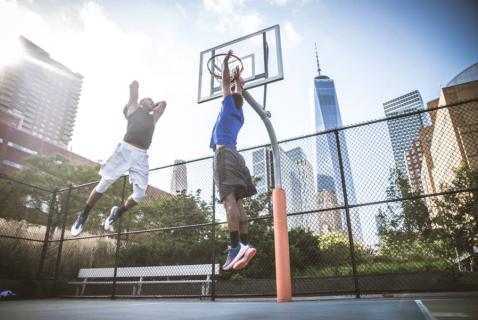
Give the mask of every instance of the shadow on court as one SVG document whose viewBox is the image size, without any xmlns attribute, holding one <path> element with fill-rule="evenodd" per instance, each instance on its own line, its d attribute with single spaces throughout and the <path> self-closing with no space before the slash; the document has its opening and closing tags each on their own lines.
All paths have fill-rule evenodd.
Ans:
<svg viewBox="0 0 478 320">
<path fill-rule="evenodd" d="M 256 300 L 242 301 L 227 301 L 205 302 L 194 300 L 93 300 L 60 299 L 19 301 L 5 301 L 0 303 L 0 311 L 1 319 L 10 320 L 60 320 L 96 319 L 100 320 L 113 319 L 135 320 L 152 319 L 292 319 L 296 320 L 305 319 L 352 319 L 356 320 L 367 319 L 383 319 L 387 320 L 404 319 L 410 320 L 435 319 L 478 319 L 478 297 L 468 298 L 434 298 L 420 299 L 416 298 L 394 299 L 324 300 L 295 301 L 290 303 L 277 303 L 273 301 Z"/>
</svg>

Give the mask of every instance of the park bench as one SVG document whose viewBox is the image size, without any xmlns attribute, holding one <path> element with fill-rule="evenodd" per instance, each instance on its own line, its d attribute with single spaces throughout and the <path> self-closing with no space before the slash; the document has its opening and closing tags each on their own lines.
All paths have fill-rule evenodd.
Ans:
<svg viewBox="0 0 478 320">
<path fill-rule="evenodd" d="M 134 267 L 117 267 L 116 284 L 132 284 L 132 296 L 141 296 L 142 284 L 163 284 L 186 283 L 201 283 L 201 296 L 208 296 L 211 282 L 212 270 L 212 264 L 203 264 L 199 265 L 184 265 L 162 266 Z M 76 296 L 83 296 L 87 285 L 97 285 L 112 284 L 114 276 L 114 268 L 86 268 L 79 270 L 78 278 L 82 281 L 71 281 L 67 283 L 76 286 Z M 204 275 L 206 279 L 178 279 L 176 278 L 199 277 Z M 215 264 L 215 274 L 219 275 L 219 264 Z M 167 278 L 163 280 L 148 280 L 148 278 Z M 138 278 L 138 280 L 131 280 L 131 278 Z M 119 280 L 127 278 L 129 280 Z M 169 279 L 174 277 L 174 280 Z"/>
</svg>

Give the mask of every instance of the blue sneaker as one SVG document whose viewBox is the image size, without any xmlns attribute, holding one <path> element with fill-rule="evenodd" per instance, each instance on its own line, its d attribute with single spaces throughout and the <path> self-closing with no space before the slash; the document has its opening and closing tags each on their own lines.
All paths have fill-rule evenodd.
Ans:
<svg viewBox="0 0 478 320">
<path fill-rule="evenodd" d="M 249 247 L 239 242 L 239 244 L 234 248 L 230 248 L 232 247 L 228 246 L 228 252 L 226 261 L 223 266 L 222 269 L 225 271 L 232 269 L 235 263 L 239 261 L 244 255 L 248 248 Z"/>
</svg>

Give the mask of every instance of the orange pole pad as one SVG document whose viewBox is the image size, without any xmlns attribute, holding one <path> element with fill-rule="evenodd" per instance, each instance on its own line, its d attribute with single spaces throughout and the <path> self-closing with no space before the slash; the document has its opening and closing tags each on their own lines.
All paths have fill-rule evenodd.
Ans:
<svg viewBox="0 0 478 320">
<path fill-rule="evenodd" d="M 291 283 L 290 262 L 289 245 L 286 206 L 286 195 L 284 190 L 276 188 L 272 192 L 273 206 L 274 230 L 276 274 L 277 302 L 287 302 L 291 301 L 292 297 Z"/>
</svg>

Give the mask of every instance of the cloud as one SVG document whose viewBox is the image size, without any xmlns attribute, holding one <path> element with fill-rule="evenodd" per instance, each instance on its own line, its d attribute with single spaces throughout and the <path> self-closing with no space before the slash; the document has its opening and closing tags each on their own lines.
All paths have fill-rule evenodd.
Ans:
<svg viewBox="0 0 478 320">
<path fill-rule="evenodd" d="M 286 21 L 284 25 L 284 35 L 285 37 L 284 46 L 286 50 L 289 49 L 293 48 L 301 44 L 302 40 L 302 37 L 300 33 L 298 33 L 293 25 L 290 21 Z"/>
<path fill-rule="evenodd" d="M 224 14 L 229 15 L 233 14 L 238 10 L 243 7 L 245 0 L 225 0 L 227 1 L 221 0 L 203 0 L 203 5 L 206 10 L 206 11 L 211 12 L 217 14 Z"/>
<path fill-rule="evenodd" d="M 203 7 L 208 15 L 198 21 L 200 27 L 207 31 L 226 33 L 237 33 L 241 34 L 254 32 L 262 26 L 263 22 L 262 16 L 258 12 L 247 10 L 251 7 L 246 6 L 246 0 L 231 0 L 227 1 L 219 0 L 203 0 Z"/>
<path fill-rule="evenodd" d="M 271 4 L 276 6 L 280 6 L 282 7 L 287 5 L 288 1 L 289 0 L 269 0 L 269 4 L 270 2 Z"/>
<path fill-rule="evenodd" d="M 186 17 L 187 15 L 186 10 L 182 5 L 177 2 L 175 2 L 175 6 L 178 11 L 180 12 L 183 17 Z"/>
</svg>

